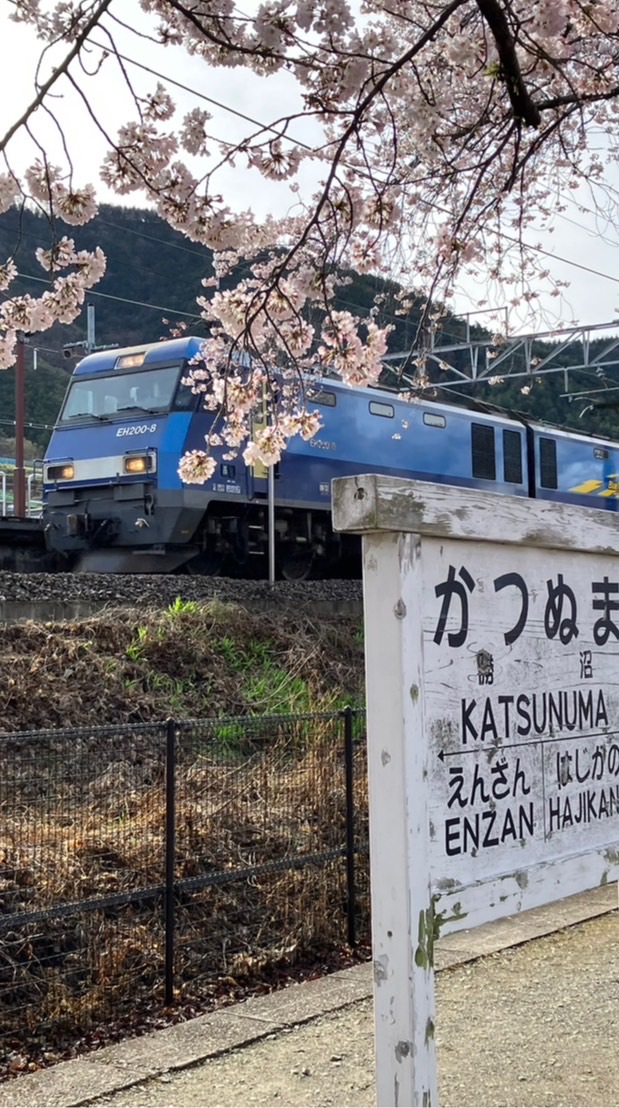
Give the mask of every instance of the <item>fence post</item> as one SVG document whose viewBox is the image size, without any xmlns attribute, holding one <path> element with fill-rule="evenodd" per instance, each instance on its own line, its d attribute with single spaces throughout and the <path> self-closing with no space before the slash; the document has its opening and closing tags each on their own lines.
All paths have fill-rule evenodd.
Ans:
<svg viewBox="0 0 619 1108">
<path fill-rule="evenodd" d="M 345 785 L 346 797 L 346 862 L 347 884 L 347 937 L 349 946 L 354 947 L 356 943 L 356 898 L 355 875 L 354 782 L 353 741 L 353 712 L 350 705 L 341 711 L 344 722 Z"/>
<path fill-rule="evenodd" d="M 174 988 L 174 935 L 175 913 L 174 884 L 175 880 L 176 792 L 176 747 L 175 720 L 169 719 L 166 725 L 166 769 L 165 792 L 165 893 L 164 897 L 165 927 L 165 1005 L 173 1004 Z"/>
</svg>

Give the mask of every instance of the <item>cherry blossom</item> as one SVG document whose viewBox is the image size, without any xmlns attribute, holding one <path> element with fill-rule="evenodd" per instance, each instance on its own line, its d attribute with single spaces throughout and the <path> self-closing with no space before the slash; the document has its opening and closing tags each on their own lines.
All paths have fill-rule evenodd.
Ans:
<svg viewBox="0 0 619 1108">
<path fill-rule="evenodd" d="M 608 221 L 619 220 L 618 198 L 607 181 L 607 166 L 619 158 L 619 6 L 611 0 L 361 0 L 261 0 L 250 9 L 227 0 L 8 0 L 12 18 L 63 55 L 36 78 L 30 110 L 1 138 L 0 213 L 16 203 L 33 203 L 50 218 L 51 242 L 36 253 L 54 283 L 37 301 L 10 295 L 15 271 L 10 257 L 0 268 L 0 286 L 7 296 L 0 324 L 0 365 L 8 366 L 17 329 L 76 317 L 87 288 L 102 276 L 104 260 L 56 230 L 56 220 L 77 228 L 96 212 L 96 189 L 74 182 L 70 134 L 65 133 L 66 164 L 51 165 L 39 127 L 42 105 L 62 131 L 62 98 L 70 87 L 79 89 L 85 103 L 101 72 L 117 73 L 133 104 L 113 136 L 90 114 L 108 143 L 99 178 L 120 196 L 145 198 L 170 225 L 214 251 L 213 272 L 206 274 L 196 298 L 211 333 L 187 378 L 215 419 L 209 442 L 183 463 L 183 479 L 209 480 L 214 448 L 272 464 L 293 435 L 315 435 L 319 420 L 311 410 L 311 384 L 328 371 L 354 387 L 377 382 L 389 340 L 389 324 L 379 298 L 366 314 L 338 310 L 333 302 L 350 269 L 396 277 L 402 287 L 398 315 L 425 296 L 417 353 L 410 360 L 419 385 L 427 379 L 424 333 L 434 327 L 433 304 L 448 303 L 456 282 L 486 276 L 482 301 L 538 307 L 542 287 L 560 297 L 564 286 L 526 240 L 531 227 L 551 226 L 556 213 L 584 182 L 595 193 Z M 291 98 L 236 140 L 218 131 L 202 101 L 180 111 L 175 90 L 154 76 L 150 90 L 134 89 L 132 63 L 115 52 L 118 23 L 135 34 L 134 53 L 138 58 L 142 36 L 191 56 L 196 95 L 217 87 L 217 69 L 228 68 L 243 87 L 244 71 L 287 82 Z M 251 183 L 260 177 L 290 191 L 290 213 L 258 220 L 251 210 Z M 248 208 L 235 210 L 219 184 L 222 169 L 248 173 Z M 32 140 L 31 164 L 21 173 L 12 159 L 13 142 Z"/>
<path fill-rule="evenodd" d="M 83 306 L 87 290 L 99 281 L 105 272 L 106 260 L 99 247 L 94 251 L 76 251 L 74 241 L 63 236 L 47 251 L 37 247 L 35 254 L 42 267 L 53 275 L 50 287 L 37 298 L 30 295 L 14 296 L 6 299 L 0 306 L 0 368 L 7 368 L 15 363 L 15 347 L 18 332 L 35 333 L 47 330 L 54 322 L 70 323 L 77 317 Z M 0 269 L 0 289 L 7 289 L 17 274 L 17 268 L 10 258 Z M 73 266 L 69 274 L 60 272 Z"/>
<path fill-rule="evenodd" d="M 4 265 L 0 265 L 0 291 L 6 290 L 17 275 L 17 268 L 13 260 L 9 259 Z"/>
<path fill-rule="evenodd" d="M 216 464 L 215 459 L 204 451 L 198 450 L 192 450 L 185 455 L 181 460 L 178 471 L 180 477 L 183 482 L 200 484 L 205 483 L 211 478 L 216 468 Z"/>
<path fill-rule="evenodd" d="M 208 155 L 206 124 L 211 116 L 205 109 L 196 108 L 185 115 L 180 134 L 180 141 L 185 150 L 192 155 Z"/>
<path fill-rule="evenodd" d="M 0 174 L 0 212 L 5 212 L 15 203 L 19 196 L 20 192 L 20 186 L 13 174 Z"/>
</svg>

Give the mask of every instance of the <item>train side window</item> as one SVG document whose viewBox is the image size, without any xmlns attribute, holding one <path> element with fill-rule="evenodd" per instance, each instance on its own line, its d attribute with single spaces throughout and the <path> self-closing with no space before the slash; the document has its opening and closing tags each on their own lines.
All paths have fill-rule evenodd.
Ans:
<svg viewBox="0 0 619 1108">
<path fill-rule="evenodd" d="M 390 404 L 374 401 L 369 402 L 369 410 L 370 414 L 388 418 L 394 418 L 394 407 Z"/>
<path fill-rule="evenodd" d="M 471 427 L 472 435 L 472 471 L 474 477 L 485 480 L 496 480 L 496 462 L 494 428 L 490 425 L 473 423 Z"/>
<path fill-rule="evenodd" d="M 437 413 L 423 412 L 423 423 L 429 426 L 440 428 L 445 428 L 446 424 L 446 419 L 443 415 L 435 414 Z"/>
<path fill-rule="evenodd" d="M 521 484 L 523 479 L 522 452 L 522 445 L 521 432 L 509 430 L 503 430 L 503 453 L 504 481 L 508 483 Z"/>
<path fill-rule="evenodd" d="M 310 403 L 314 403 L 325 406 L 332 407 L 336 407 L 336 394 L 325 390 L 318 390 L 315 392 L 308 392 L 308 400 Z"/>
<path fill-rule="evenodd" d="M 191 388 L 186 386 L 180 385 L 174 398 L 173 409 L 179 411 L 190 411 L 198 407 L 202 400 L 202 396 L 192 393 Z"/>
<path fill-rule="evenodd" d="M 542 437 L 540 439 L 540 483 L 542 488 L 555 489 L 558 487 L 557 473 L 557 463 L 556 440 Z"/>
</svg>

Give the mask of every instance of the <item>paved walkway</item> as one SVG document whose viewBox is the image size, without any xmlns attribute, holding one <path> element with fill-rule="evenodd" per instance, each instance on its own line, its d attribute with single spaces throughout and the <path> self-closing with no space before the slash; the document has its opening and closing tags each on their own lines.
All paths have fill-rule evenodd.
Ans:
<svg viewBox="0 0 619 1108">
<path fill-rule="evenodd" d="M 612 886 L 441 941 L 438 950 L 437 1025 L 440 1103 L 446 1106 L 619 1106 L 619 918 L 616 887 Z M 0 1090 L 0 1108 L 95 1105 L 99 1108 L 213 1108 L 217 1106 L 369 1106 L 374 1104 L 373 1041 L 370 968 L 365 966 L 310 982 L 120 1044 L 4 1085 Z"/>
</svg>

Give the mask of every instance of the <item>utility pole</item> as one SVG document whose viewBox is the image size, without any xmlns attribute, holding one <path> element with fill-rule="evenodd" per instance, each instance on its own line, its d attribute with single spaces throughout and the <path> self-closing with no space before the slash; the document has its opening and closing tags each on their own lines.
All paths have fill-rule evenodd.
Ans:
<svg viewBox="0 0 619 1108">
<path fill-rule="evenodd" d="M 66 358 L 72 358 L 79 349 L 83 350 L 87 355 L 96 351 L 116 348 L 119 343 L 105 344 L 96 344 L 95 337 L 95 306 L 92 304 L 87 304 L 87 336 L 86 340 L 81 340 L 64 344 L 63 353 Z"/>
<path fill-rule="evenodd" d="M 87 329 L 86 352 L 91 353 L 96 350 L 95 335 L 95 306 L 92 304 L 87 304 Z"/>
<path fill-rule="evenodd" d="M 19 331 L 17 338 L 15 376 L 15 452 L 16 464 L 14 480 L 14 504 L 13 513 L 15 517 L 26 518 L 26 477 L 24 463 L 25 407 L 25 335 Z"/>
</svg>

